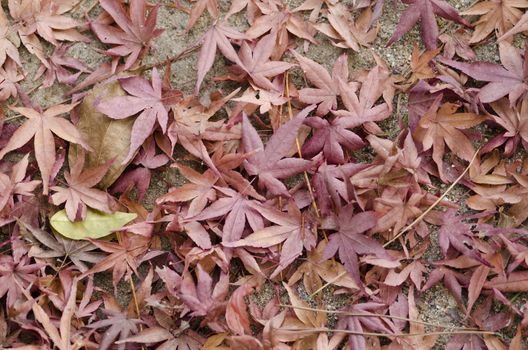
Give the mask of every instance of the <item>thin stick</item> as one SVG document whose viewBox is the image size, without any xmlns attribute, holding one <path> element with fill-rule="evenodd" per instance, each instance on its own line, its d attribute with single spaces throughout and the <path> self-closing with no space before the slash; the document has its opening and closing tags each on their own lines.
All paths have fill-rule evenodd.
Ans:
<svg viewBox="0 0 528 350">
<path fill-rule="evenodd" d="M 137 316 L 139 319 L 140 315 L 140 311 L 136 295 L 135 286 L 134 284 L 132 275 L 129 276 L 130 287 L 132 292 L 133 300 L 136 311 Z M 140 331 L 144 330 L 143 329 L 141 322 L 139 325 Z M 145 349 L 143 345 L 141 346 L 142 350 L 144 350 Z"/>
<path fill-rule="evenodd" d="M 418 223 L 433 209 L 439 204 L 454 187 L 464 176 L 472 165 L 476 158 L 480 150 L 480 147 L 474 154 L 468 165 L 455 181 L 451 184 L 443 194 L 429 207 L 418 217 L 410 224 L 401 231 L 393 238 L 389 241 L 382 246 L 386 247 L 395 241 L 399 238 L 405 233 L 414 227 Z"/>
<path fill-rule="evenodd" d="M 353 335 L 383 337 L 391 338 L 392 337 L 413 337 L 418 336 L 441 335 L 471 334 L 474 335 L 497 335 L 497 333 L 489 331 L 467 331 L 463 330 L 443 331 L 434 332 L 414 333 L 386 333 L 364 332 L 348 330 L 339 329 L 321 328 L 317 328 L 302 330 L 297 329 L 299 328 L 278 328 L 282 331 L 290 331 L 297 334 L 307 333 L 306 334 L 327 332 L 334 333 L 341 333 Z"/>
<path fill-rule="evenodd" d="M 339 310 L 328 310 L 306 307 L 297 306 L 285 304 L 279 304 L 279 306 L 307 311 L 322 312 L 329 314 L 336 314 L 348 316 L 359 317 L 374 317 L 394 319 L 399 320 L 420 324 L 426 326 L 456 329 L 470 331 L 479 330 L 472 328 L 460 327 L 437 324 L 419 320 L 415 320 L 403 317 L 397 316 L 375 314 L 373 313 L 350 312 Z"/>
<path fill-rule="evenodd" d="M 341 273 L 333 279 L 325 284 L 312 293 L 309 297 L 312 298 L 317 294 L 326 288 L 330 285 L 334 283 L 347 274 L 347 271 L 344 271 Z"/>
<path fill-rule="evenodd" d="M 304 176 L 310 196 L 312 203 L 312 205 L 315 211 L 317 218 L 320 218 L 319 208 L 318 208 L 310 181 L 308 176 L 307 171 L 304 171 Z M 288 108 L 289 120 L 293 119 L 293 115 L 290 98 L 289 89 L 289 76 L 287 71 L 285 77 L 285 82 L 286 96 L 288 100 Z M 302 153 L 301 149 L 300 142 L 297 135 L 295 139 L 298 153 L 300 158 L 302 158 Z M 327 239 L 325 233 L 325 241 Z"/>
</svg>

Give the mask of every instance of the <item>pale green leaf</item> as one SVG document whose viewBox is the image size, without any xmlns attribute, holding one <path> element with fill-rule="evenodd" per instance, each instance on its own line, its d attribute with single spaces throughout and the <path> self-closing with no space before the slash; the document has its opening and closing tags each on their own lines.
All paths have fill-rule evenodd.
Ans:
<svg viewBox="0 0 528 350">
<path fill-rule="evenodd" d="M 85 220 L 76 222 L 71 222 L 67 216 L 65 210 L 61 210 L 54 214 L 50 220 L 51 225 L 57 232 L 66 237 L 71 239 L 78 240 L 89 238 L 96 239 L 106 236 L 117 230 L 136 218 L 137 214 L 133 213 L 117 212 L 110 214 L 88 209 Z"/>
</svg>

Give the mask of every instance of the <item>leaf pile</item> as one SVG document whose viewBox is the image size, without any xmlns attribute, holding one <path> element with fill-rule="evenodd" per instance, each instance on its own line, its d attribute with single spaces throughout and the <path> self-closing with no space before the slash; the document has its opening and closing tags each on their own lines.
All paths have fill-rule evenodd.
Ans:
<svg viewBox="0 0 528 350">
<path fill-rule="evenodd" d="M 419 24 L 422 40 L 413 44 L 407 70 L 389 66 L 378 44 L 383 18 L 395 7 L 380 0 L 307 0 L 295 9 L 283 0 L 198 0 L 150 3 L 145 0 L 7 0 L 0 6 L 0 231 L 0 347 L 27 349 L 253 349 L 355 349 L 522 349 L 528 329 L 528 232 L 523 226 L 528 217 L 528 46 L 519 39 L 528 28 L 528 1 L 478 1 L 460 13 L 444 0 L 403 0 L 399 21 L 385 45 L 392 45 Z M 440 289 L 455 307 L 440 318 L 450 323 L 428 322 Z M 158 44 L 176 40 L 186 43 L 184 51 L 157 61 Z M 194 55 L 196 70 L 191 81 L 171 65 L 187 55 Z M 481 62 L 473 50 L 478 45 L 496 48 L 501 62 Z M 102 57 L 95 67 L 74 57 L 83 44 Z M 335 62 L 321 62 L 309 53 L 316 45 L 335 50 Z M 369 69 L 355 69 L 350 58 L 365 52 L 371 57 Z M 170 17 L 188 17 L 176 36 L 173 28 L 159 24 Z M 53 98 L 35 102 L 40 85 L 54 93 Z"/>
</svg>

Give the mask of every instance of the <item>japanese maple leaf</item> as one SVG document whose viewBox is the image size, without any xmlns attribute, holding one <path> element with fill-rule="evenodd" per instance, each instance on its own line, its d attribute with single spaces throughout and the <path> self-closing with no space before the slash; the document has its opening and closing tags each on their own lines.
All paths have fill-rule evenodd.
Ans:
<svg viewBox="0 0 528 350">
<path fill-rule="evenodd" d="M 36 1 L 30 0 L 21 0 L 17 1 L 8 1 L 9 11 L 12 17 L 19 23 L 18 28 L 19 35 L 22 37 L 28 37 L 36 33 L 45 40 L 55 45 L 59 45 L 57 40 L 80 41 L 84 41 L 88 40 L 75 29 L 80 26 L 77 21 L 63 14 L 73 9 L 74 4 L 65 2 L 58 6 L 55 1 L 49 0 Z"/>
<path fill-rule="evenodd" d="M 262 89 L 254 89 L 250 87 L 244 92 L 242 96 L 232 99 L 232 101 L 238 101 L 236 102 L 246 103 L 254 105 L 259 106 L 259 112 L 263 114 L 272 110 L 273 106 L 280 106 L 286 103 L 289 100 L 280 92 L 275 90 L 269 91 Z"/>
<path fill-rule="evenodd" d="M 319 167 L 314 175 L 313 180 L 315 191 L 315 196 L 322 214 L 329 215 L 336 206 L 340 207 L 344 199 L 345 204 L 349 202 L 354 198 L 354 194 L 349 191 L 351 186 L 347 185 L 353 175 L 368 167 L 364 164 L 346 163 L 342 165 L 329 165 L 325 162 Z"/>
<path fill-rule="evenodd" d="M 268 226 L 257 231 L 240 240 L 233 242 L 223 242 L 223 245 L 230 247 L 242 247 L 247 246 L 261 248 L 268 248 L 282 243 L 280 260 L 278 266 L 272 274 L 270 278 L 274 277 L 288 266 L 298 257 L 303 253 L 303 248 L 309 251 L 315 247 L 316 243 L 316 224 L 308 215 L 302 214 L 294 202 L 290 201 L 288 205 L 288 212 L 286 213 L 263 206 L 258 207 L 259 213 L 264 217 L 277 225 Z"/>
<path fill-rule="evenodd" d="M 460 14 L 471 16 L 477 15 L 481 17 L 476 22 L 472 23 L 475 27 L 473 34 L 470 40 L 471 44 L 480 42 L 495 31 L 499 37 L 507 32 L 518 23 L 523 13 L 523 9 L 528 7 L 528 1 L 524 0 L 519 1 L 513 0 L 500 0 L 496 1 L 480 1 Z"/>
<path fill-rule="evenodd" d="M 375 199 L 374 209 L 378 212 L 382 214 L 377 223 L 374 230 L 378 232 L 391 231 L 394 235 L 398 234 L 403 227 L 413 219 L 419 216 L 423 212 L 420 208 L 421 202 L 425 195 L 421 193 L 413 193 L 407 189 L 398 189 L 390 187 L 385 189 L 380 197 Z"/>
<path fill-rule="evenodd" d="M 299 91 L 299 101 L 310 104 L 319 104 L 315 113 L 319 116 L 324 116 L 332 109 L 337 109 L 337 97 L 340 93 L 338 83 L 338 79 L 348 80 L 348 67 L 346 54 L 341 55 L 334 64 L 331 76 L 323 66 L 312 60 L 301 55 L 294 51 L 291 51 L 294 55 L 299 63 L 305 75 L 309 82 L 316 86 L 316 88 L 304 88 Z"/>
<path fill-rule="evenodd" d="M 0 67 L 3 65 L 8 57 L 12 59 L 16 63 L 21 67 L 20 55 L 19 57 L 18 49 L 11 40 L 10 34 L 12 29 L 9 24 L 9 22 L 3 9 L 4 8 L 0 8 Z"/>
<path fill-rule="evenodd" d="M 345 128 L 352 128 L 363 125 L 370 133 L 379 133 L 379 127 L 373 122 L 384 120 L 390 115 L 391 107 L 385 102 L 376 105 L 377 100 L 381 98 L 383 94 L 384 85 L 379 74 L 379 67 L 377 66 L 368 73 L 366 80 L 361 85 L 359 92 L 359 96 L 356 95 L 357 85 L 351 85 L 340 79 L 338 85 L 340 92 L 341 98 L 346 110 L 339 110 L 332 113 L 339 117 L 336 123 Z"/>
<path fill-rule="evenodd" d="M 32 196 L 32 193 L 41 182 L 37 180 L 32 180 L 28 181 L 26 178 L 26 171 L 29 163 L 28 159 L 29 155 L 27 153 L 23 158 L 12 167 L 10 176 L 0 172 L 0 212 L 7 206 L 14 206 L 14 200 L 13 196 L 19 195 L 20 196 Z"/>
<path fill-rule="evenodd" d="M 528 114 L 528 99 L 524 98 L 513 106 L 511 106 L 507 98 L 501 98 L 501 99 L 490 104 L 495 114 L 490 114 L 493 121 L 502 127 L 504 131 L 495 137 L 482 147 L 481 152 L 483 154 L 491 151 L 504 144 L 504 156 L 508 157 L 512 155 L 517 151 L 517 147 L 522 139 L 523 144 L 528 142 L 528 125 L 527 121 L 523 116 Z"/>
<path fill-rule="evenodd" d="M 465 309 L 462 296 L 462 285 L 468 285 L 469 281 L 469 277 L 446 267 L 441 266 L 430 272 L 428 280 L 424 286 L 423 285 L 422 291 L 425 291 L 442 281 L 444 285 L 453 296 L 459 306 L 461 306 L 464 311 Z"/>
<path fill-rule="evenodd" d="M 499 42 L 499 52 L 502 65 L 486 62 L 467 63 L 446 59 L 440 59 L 441 62 L 461 71 L 476 80 L 481 81 L 488 82 L 488 84 L 481 88 L 477 96 L 482 103 L 489 103 L 498 100 L 508 94 L 511 106 L 520 98 L 526 95 L 528 88 L 527 80 L 528 78 L 528 55 L 524 54 L 523 58 L 520 51 L 511 44 L 506 42 Z M 528 50 L 528 46 L 526 46 L 524 51 Z"/>
<path fill-rule="evenodd" d="M 201 85 L 207 73 L 213 65 L 216 54 L 216 48 L 220 50 L 224 57 L 242 67 L 244 66 L 238 56 L 229 39 L 241 40 L 246 39 L 246 35 L 241 33 L 224 23 L 220 22 L 215 22 L 204 35 L 201 40 L 202 42 L 202 46 L 198 57 L 197 68 L 197 78 L 195 88 L 195 94 L 198 94 Z"/>
<path fill-rule="evenodd" d="M 73 222 L 76 221 L 81 221 L 85 219 L 88 206 L 94 209 L 107 213 L 111 213 L 109 206 L 109 198 L 107 193 L 98 189 L 92 188 L 99 183 L 106 173 L 111 163 L 104 164 L 98 167 L 83 170 L 85 161 L 83 152 L 70 167 L 71 172 L 65 172 L 64 176 L 67 183 L 67 188 L 59 186 L 54 186 L 50 189 L 57 192 L 51 196 L 51 202 L 55 205 L 59 205 L 65 202 L 65 209 L 69 220 Z"/>
<path fill-rule="evenodd" d="M 322 281 L 329 283 L 333 283 L 337 286 L 355 290 L 359 289 L 354 281 L 346 271 L 343 265 L 334 260 L 325 260 L 322 256 L 328 242 L 321 240 L 318 244 L 316 248 L 307 253 L 306 260 L 297 269 L 293 274 L 288 281 L 288 285 L 293 285 L 302 278 L 305 287 L 308 293 L 312 294 L 319 290 L 323 285 Z"/>
<path fill-rule="evenodd" d="M 285 49 L 288 42 L 288 32 L 298 37 L 309 41 L 314 44 L 318 44 L 313 35 L 313 29 L 310 23 L 303 20 L 300 14 L 292 12 L 283 3 L 275 2 L 269 2 L 267 3 L 256 3 L 263 15 L 259 17 L 252 23 L 250 28 L 246 31 L 246 35 L 252 39 L 260 37 L 270 31 L 272 32 L 277 31 L 277 46 L 281 46 L 273 57 L 281 57 Z"/>
<path fill-rule="evenodd" d="M 31 263 L 31 258 L 26 255 L 20 256 L 14 255 L 0 255 L 0 298 L 7 294 L 7 307 L 11 308 L 20 297 L 22 293 L 22 289 L 26 288 L 37 280 L 37 271 L 43 267 L 43 264 L 37 263 Z"/>
<path fill-rule="evenodd" d="M 327 17 L 329 23 L 319 23 L 315 25 L 317 30 L 334 40 L 332 44 L 341 48 L 349 48 L 359 53 L 360 46 L 367 46 L 376 39 L 378 28 L 376 27 L 372 28 L 372 23 L 375 19 L 372 11 L 370 7 L 366 7 L 355 20 L 350 11 L 342 4 L 337 4 L 334 6 L 330 6 Z"/>
<path fill-rule="evenodd" d="M 109 253 L 111 253 L 87 271 L 82 274 L 81 278 L 85 277 L 92 274 L 112 269 L 113 284 L 116 289 L 118 283 L 126 273 L 130 279 L 132 272 L 138 274 L 137 268 L 140 264 L 140 260 L 145 254 L 149 248 L 148 244 L 150 239 L 142 236 L 130 234 L 122 234 L 120 237 L 120 242 L 116 243 L 102 240 L 92 240 L 91 242 L 103 251 Z"/>
<path fill-rule="evenodd" d="M 217 0 L 196 0 L 193 5 L 189 15 L 189 19 L 187 24 L 185 28 L 186 31 L 190 30 L 194 25 L 198 19 L 203 13 L 207 9 L 210 16 L 216 19 L 219 15 L 219 12 Z"/>
<path fill-rule="evenodd" d="M 346 270 L 350 273 L 353 279 L 358 286 L 362 286 L 361 277 L 359 269 L 358 255 L 370 254 L 382 259 L 394 262 L 394 260 L 386 251 L 380 243 L 366 235 L 365 232 L 376 226 L 377 220 L 376 214 L 371 211 L 362 212 L 354 215 L 352 204 L 341 208 L 341 209 L 335 221 L 334 229 L 337 231 L 329 236 L 329 242 L 322 256 L 326 259 L 332 258 L 338 252 L 341 261 L 344 265 Z"/>
<path fill-rule="evenodd" d="M 124 70 L 131 68 L 150 45 L 150 41 L 160 35 L 164 29 L 156 29 L 156 24 L 159 5 L 155 6 L 149 10 L 150 5 L 144 0 L 130 0 L 128 12 L 121 1 L 115 0 L 99 0 L 101 6 L 113 19 L 119 28 L 103 23 L 95 21 L 91 23 L 91 28 L 100 40 L 104 43 L 116 46 L 106 51 L 110 56 L 126 57 Z"/>
<path fill-rule="evenodd" d="M 345 150 L 353 151 L 362 148 L 365 144 L 359 136 L 353 132 L 345 128 L 338 123 L 338 117 L 330 121 L 317 117 L 310 117 L 305 119 L 305 124 L 315 129 L 312 136 L 302 147 L 302 155 L 308 157 L 312 157 L 322 151 L 325 158 L 328 163 L 337 164 L 341 164 L 345 163 Z"/>
<path fill-rule="evenodd" d="M 156 67 L 152 72 L 152 81 L 150 83 L 142 77 L 136 76 L 120 79 L 120 85 L 130 96 L 120 96 L 103 100 L 96 104 L 96 108 L 101 112 L 114 119 L 124 119 L 139 113 L 133 125 L 131 133 L 131 145 L 127 156 L 122 163 L 126 164 L 132 159 L 145 140 L 153 133 L 157 121 L 164 134 L 166 132 L 168 120 L 168 111 L 164 104 L 162 93 L 162 82 Z"/>
<path fill-rule="evenodd" d="M 84 272 L 88 270 L 86 262 L 95 264 L 101 260 L 105 255 L 94 251 L 98 247 L 87 241 L 78 241 L 67 239 L 61 235 L 51 234 L 29 224 L 21 221 L 21 224 L 28 230 L 31 235 L 31 240 L 35 242 L 31 247 L 27 256 L 43 259 L 51 259 L 63 257 L 70 259 L 80 272 Z"/>
<path fill-rule="evenodd" d="M 206 316 L 210 321 L 221 314 L 219 313 L 225 312 L 225 300 L 228 290 L 229 276 L 222 272 L 219 279 L 213 289 L 213 279 L 203 268 L 200 264 L 197 264 L 196 269 L 197 282 L 195 283 L 191 274 L 188 270 L 184 271 L 181 281 L 180 289 L 177 295 L 181 300 L 192 312 L 191 316 Z"/>
<path fill-rule="evenodd" d="M 349 336 L 349 345 L 351 349 L 368 349 L 367 342 L 364 336 L 359 334 L 366 330 L 385 333 L 386 334 L 395 333 L 397 328 L 392 321 L 387 318 L 379 317 L 372 317 L 378 314 L 384 314 L 387 307 L 385 304 L 370 302 L 355 304 L 343 310 L 354 314 L 358 314 L 358 316 L 345 316 L 339 320 L 337 327 L 340 329 L 348 329 L 348 330 L 359 333 Z M 360 316 L 361 314 L 365 314 L 365 316 Z"/>
<path fill-rule="evenodd" d="M 89 149 L 82 139 L 81 135 L 74 125 L 66 119 L 57 116 L 70 112 L 76 106 L 75 104 L 67 105 L 60 104 L 50 107 L 45 111 L 24 107 L 11 107 L 12 110 L 28 118 L 14 133 L 8 142 L 0 152 L 0 160 L 8 153 L 21 147 L 34 137 L 34 144 L 35 156 L 41 173 L 43 186 L 43 193 L 48 194 L 49 181 L 55 161 L 56 157 L 54 134 L 69 142 L 82 145 L 84 148 Z"/>
<path fill-rule="evenodd" d="M 445 258 L 451 258 L 455 252 L 470 257 L 483 263 L 488 264 L 481 256 L 476 244 L 474 234 L 472 231 L 472 225 L 462 221 L 468 217 L 456 215 L 456 210 L 450 208 L 442 217 L 441 226 L 438 233 L 440 249 Z"/>
<path fill-rule="evenodd" d="M 188 219 L 191 220 L 208 220 L 214 218 L 223 218 L 224 224 L 222 230 L 222 243 L 228 243 L 237 241 L 241 238 L 247 222 L 255 232 L 264 227 L 264 223 L 260 209 L 260 203 L 249 199 L 240 193 L 229 188 L 221 187 L 216 187 L 217 190 L 227 196 L 218 199 L 208 206 L 199 214 Z"/>
<path fill-rule="evenodd" d="M 267 188 L 274 195 L 283 195 L 290 198 L 287 188 L 279 179 L 287 178 L 297 174 L 309 168 L 312 162 L 307 160 L 296 158 L 284 158 L 290 151 L 296 139 L 298 131 L 307 115 L 316 106 L 310 106 L 299 112 L 295 117 L 278 128 L 273 135 L 267 142 L 265 148 L 257 131 L 251 124 L 246 115 L 243 116 L 242 127 L 242 144 L 244 151 L 251 154 L 244 162 L 244 167 L 250 176 L 258 176 L 260 186 Z"/>
<path fill-rule="evenodd" d="M 144 322 L 131 316 L 126 311 L 122 311 L 113 298 L 105 298 L 105 307 L 102 312 L 108 317 L 106 318 L 92 323 L 86 326 L 93 329 L 106 328 L 104 332 L 101 340 L 98 346 L 99 349 L 104 350 L 110 349 L 115 344 L 116 340 L 122 340 L 127 338 L 132 334 L 139 332 L 138 326 Z M 117 350 L 125 350 L 127 345 L 122 343 L 117 346 Z"/>
<path fill-rule="evenodd" d="M 66 53 L 70 46 L 62 45 L 58 45 L 49 59 L 48 66 L 42 65 L 39 68 L 34 79 L 38 79 L 42 75 L 44 75 L 43 87 L 51 87 L 56 79 L 58 82 L 70 85 L 74 85 L 79 76 L 83 73 L 88 73 L 89 69 L 83 63 L 76 59 L 65 56 Z M 69 69 L 78 71 L 75 73 L 70 72 Z"/>
<path fill-rule="evenodd" d="M 238 53 L 240 60 L 243 63 L 242 70 L 246 72 L 257 87 L 263 88 L 271 91 L 276 90 L 276 86 L 269 80 L 272 78 L 283 73 L 293 66 L 293 64 L 282 61 L 270 61 L 270 56 L 275 45 L 276 37 L 274 32 L 263 37 L 258 41 L 253 49 L 249 45 L 246 41 L 243 42 Z"/>
<path fill-rule="evenodd" d="M 420 121 L 418 126 L 414 133 L 415 138 L 422 143 L 424 152 L 432 148 L 433 152 L 432 158 L 437 165 L 440 176 L 445 181 L 443 165 L 443 158 L 445 151 L 445 145 L 447 145 L 451 151 L 459 157 L 467 161 L 471 160 L 475 152 L 475 150 L 471 142 L 461 130 L 470 128 L 479 124 L 486 118 L 472 113 L 455 113 L 459 107 L 457 104 L 447 103 L 440 105 L 441 96 L 439 96 Z"/>
<path fill-rule="evenodd" d="M 170 202 L 184 202 L 191 201 L 187 215 L 192 216 L 199 214 L 205 208 L 209 201 L 214 201 L 216 198 L 216 193 L 214 186 L 218 179 L 218 177 L 210 170 L 208 170 L 202 174 L 188 167 L 178 164 L 176 166 L 184 177 L 190 181 L 189 183 L 171 190 L 166 194 L 158 198 L 156 202 L 159 204 Z"/>
<path fill-rule="evenodd" d="M 472 26 L 459 15 L 456 9 L 443 0 L 402 0 L 402 2 L 409 5 L 401 15 L 400 20 L 393 34 L 386 45 L 388 46 L 398 40 L 407 32 L 420 20 L 421 34 L 425 47 L 429 50 L 437 48 L 437 41 L 439 32 L 435 16 L 437 15 L 465 26 Z"/>
<path fill-rule="evenodd" d="M 0 101 L 5 101 L 12 97 L 16 98 L 18 94 L 19 82 L 23 80 L 24 76 L 18 72 L 17 68 L 14 61 L 9 58 L 5 61 L 3 68 L 1 65 L 0 68 Z"/>
</svg>

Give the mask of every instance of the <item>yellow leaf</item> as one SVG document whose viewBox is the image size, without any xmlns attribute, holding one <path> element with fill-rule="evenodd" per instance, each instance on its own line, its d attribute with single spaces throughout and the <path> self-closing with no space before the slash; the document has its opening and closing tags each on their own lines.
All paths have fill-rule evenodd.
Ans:
<svg viewBox="0 0 528 350">
<path fill-rule="evenodd" d="M 87 213 L 85 220 L 76 222 L 71 222 L 67 216 L 65 210 L 61 210 L 54 214 L 50 220 L 51 226 L 62 235 L 70 239 L 79 240 L 88 238 L 97 239 L 108 235 L 112 233 L 112 231 L 117 230 L 136 218 L 138 214 L 132 213 L 116 212 L 112 214 L 108 214 L 90 209 L 89 207 Z"/>
</svg>

